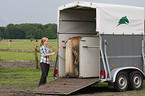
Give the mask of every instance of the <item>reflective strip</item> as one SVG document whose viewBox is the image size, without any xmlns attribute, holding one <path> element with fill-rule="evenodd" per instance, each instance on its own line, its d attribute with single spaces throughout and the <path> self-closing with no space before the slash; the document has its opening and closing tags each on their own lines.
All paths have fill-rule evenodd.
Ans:
<svg viewBox="0 0 145 96">
<path fill-rule="evenodd" d="M 140 58 L 142 56 L 140 55 L 133 55 L 135 56 L 131 55 L 133 56 L 108 56 L 108 58 Z"/>
</svg>

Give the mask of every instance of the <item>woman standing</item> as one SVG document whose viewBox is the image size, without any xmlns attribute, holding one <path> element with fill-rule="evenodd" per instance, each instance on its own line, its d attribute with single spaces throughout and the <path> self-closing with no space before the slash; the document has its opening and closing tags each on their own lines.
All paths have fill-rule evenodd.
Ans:
<svg viewBox="0 0 145 96">
<path fill-rule="evenodd" d="M 56 52 L 52 52 L 52 47 L 50 44 L 48 49 L 48 46 L 47 48 L 48 42 L 48 38 L 44 37 L 41 39 L 40 45 L 40 49 L 41 57 L 40 64 L 42 73 L 39 83 L 38 87 L 39 86 L 47 83 L 47 79 L 45 78 L 49 75 L 48 74 L 50 68 L 50 65 L 49 56 L 56 54 L 54 53 Z"/>
</svg>

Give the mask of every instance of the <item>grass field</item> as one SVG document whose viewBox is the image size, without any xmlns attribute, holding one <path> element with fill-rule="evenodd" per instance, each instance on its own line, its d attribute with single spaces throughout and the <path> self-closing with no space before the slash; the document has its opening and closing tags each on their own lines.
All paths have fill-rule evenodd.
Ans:
<svg viewBox="0 0 145 96">
<path fill-rule="evenodd" d="M 2 76 L 0 80 L 0 82 L 1 80 L 0 85 L 5 84 L 12 85 L 16 85 L 23 84 L 30 85 L 34 86 L 39 84 L 38 83 L 40 78 L 41 72 L 40 72 L 41 70 L 40 69 L 30 68 L 25 68 L 21 69 L 23 68 L 19 69 L 21 68 L 11 69 L 2 68 L 0 71 L 0 75 Z M 51 68 L 48 76 L 49 79 L 47 80 L 48 82 L 54 80 L 52 76 L 53 76 L 53 72 Z M 2 87 L 4 87 L 3 85 Z"/>
<path fill-rule="evenodd" d="M 30 68 L 22 68 L 24 69 L 20 68 L 22 69 L 18 68 L 12 69 L 1 68 L 0 71 L 0 96 L 11 96 L 10 93 L 24 92 L 28 92 L 27 91 L 36 87 L 37 87 L 40 79 L 41 74 L 41 70 L 40 69 Z M 48 76 L 47 81 L 48 82 L 54 80 L 52 76 L 53 76 L 53 72 L 51 68 Z"/>
<path fill-rule="evenodd" d="M 0 68 L 0 96 L 2 95 L 3 96 L 8 95 L 8 96 L 12 93 L 14 93 L 21 92 L 21 91 L 25 92 L 33 88 L 37 87 L 40 79 L 41 74 L 41 70 L 40 69 L 36 69 L 31 67 L 32 68 L 13 68 L 13 64 L 10 69 L 8 68 Z M 2 40 L 0 43 L 0 49 L 5 49 L 22 50 L 34 50 L 34 45 L 37 45 L 37 49 L 39 50 L 40 49 L 39 44 L 40 40 L 39 39 L 37 43 L 36 41 L 31 42 L 30 40 L 26 39 L 27 40 L 21 39 L 12 39 L 12 42 L 10 43 L 9 44 L 8 40 Z M 35 54 L 33 53 L 25 53 L 19 52 L 21 53 L 15 52 L 8 52 L 0 51 L 0 59 L 3 60 L 35 60 Z M 49 40 L 49 44 L 52 44 L 52 47 L 54 51 L 57 50 L 57 40 L 55 39 L 51 40 Z M 47 79 L 47 83 L 48 82 L 53 80 L 53 69 L 50 69 L 49 75 Z M 55 54 L 52 58 L 52 60 L 55 60 L 56 55 Z M 38 51 L 38 55 L 39 61 L 40 59 L 40 54 Z M 19 63 L 20 66 L 24 64 L 26 63 Z M 0 67 L 2 65 L 3 67 L 4 62 L 3 64 L 1 62 Z M 24 66 L 31 66 L 28 64 Z"/>
<path fill-rule="evenodd" d="M 39 44 L 40 40 L 37 41 L 39 42 L 33 41 L 32 43 L 29 39 L 23 40 L 25 39 L 12 39 L 12 42 L 10 43 L 9 44 L 8 40 L 2 40 L 0 43 L 0 49 L 7 49 L 22 50 L 34 50 L 34 45 L 38 45 L 37 46 L 38 51 L 40 48 Z M 0 58 L 2 60 L 35 60 L 34 53 L 25 53 L 9 52 L 4 52 L 0 51 L 0 55 L 1 53 Z M 53 50 L 53 51 L 57 50 L 57 40 L 55 39 L 50 39 L 49 42 L 50 45 L 51 43 Z M 56 55 L 55 54 L 52 58 L 52 60 L 55 60 Z M 38 57 L 40 61 L 40 53 L 38 53 Z"/>
<path fill-rule="evenodd" d="M 7 39 L 5 39 L 1 41 L 0 44 L 0 49 L 12 49 L 27 50 L 34 50 L 34 45 L 37 45 L 39 50 L 40 47 L 39 46 L 40 41 L 39 39 L 37 43 L 36 40 L 35 40 L 31 42 L 30 39 L 10 39 L 13 41 L 9 43 L 8 41 L 10 40 Z M 53 49 L 56 49 L 57 47 L 57 40 L 55 39 L 49 39 L 49 44 L 52 44 Z"/>
</svg>

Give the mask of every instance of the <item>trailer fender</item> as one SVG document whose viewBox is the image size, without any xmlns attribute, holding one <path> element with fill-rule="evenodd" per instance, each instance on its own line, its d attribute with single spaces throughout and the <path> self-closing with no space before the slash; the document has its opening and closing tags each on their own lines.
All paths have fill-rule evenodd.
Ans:
<svg viewBox="0 0 145 96">
<path fill-rule="evenodd" d="M 128 70 L 136 70 L 140 72 L 145 76 L 145 73 L 144 75 L 143 71 L 136 67 L 119 67 L 121 68 L 116 68 L 111 71 L 111 82 L 113 82 L 114 83 L 116 79 L 116 77 L 119 72 L 125 70 L 123 71 Z"/>
</svg>

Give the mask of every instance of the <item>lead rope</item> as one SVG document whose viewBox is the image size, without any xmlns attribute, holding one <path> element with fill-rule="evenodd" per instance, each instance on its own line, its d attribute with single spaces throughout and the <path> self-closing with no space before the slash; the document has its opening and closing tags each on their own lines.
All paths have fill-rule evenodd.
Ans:
<svg viewBox="0 0 145 96">
<path fill-rule="evenodd" d="M 62 45 L 62 46 L 58 48 L 59 49 L 55 51 L 55 54 L 65 45 L 68 40 Z M 47 61 L 51 58 L 52 58 L 53 55 L 51 55 Z"/>
</svg>

